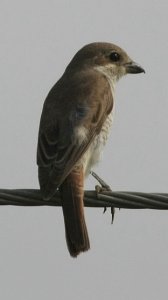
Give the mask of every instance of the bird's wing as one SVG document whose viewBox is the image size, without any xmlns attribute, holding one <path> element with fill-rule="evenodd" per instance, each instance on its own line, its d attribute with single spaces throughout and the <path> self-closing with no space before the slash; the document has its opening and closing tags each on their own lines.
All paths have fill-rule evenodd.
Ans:
<svg viewBox="0 0 168 300">
<path fill-rule="evenodd" d="M 84 154 L 95 137 L 100 131 L 103 124 L 106 118 L 112 109 L 113 103 L 112 95 L 108 84 L 104 78 L 100 79 L 93 83 L 92 89 L 84 85 L 86 84 L 81 85 L 79 93 L 77 87 L 75 86 L 76 91 L 71 90 L 68 94 L 66 90 L 60 98 L 60 93 L 58 88 L 50 93 L 45 102 L 42 114 L 39 135 L 37 155 L 37 162 L 39 166 L 39 179 L 42 192 L 45 198 L 51 198 L 54 193 Z"/>
</svg>

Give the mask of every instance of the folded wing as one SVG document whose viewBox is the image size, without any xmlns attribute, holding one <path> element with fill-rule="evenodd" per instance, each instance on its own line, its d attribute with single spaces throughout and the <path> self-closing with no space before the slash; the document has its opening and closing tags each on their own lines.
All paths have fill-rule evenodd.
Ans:
<svg viewBox="0 0 168 300">
<path fill-rule="evenodd" d="M 113 100 L 109 85 L 103 77 L 97 77 L 97 80 L 90 75 L 90 82 L 87 75 L 87 78 L 84 77 L 81 85 L 81 78 L 79 84 L 77 78 L 68 80 L 67 84 L 70 88 L 63 88 L 61 80 L 56 84 L 47 97 L 43 109 L 39 132 L 37 155 L 37 161 L 39 168 L 39 180 L 42 193 L 45 199 L 49 199 L 53 196 L 55 192 L 87 150 L 94 138 L 100 131 L 104 122 L 111 111 L 113 106 Z M 85 131 L 85 135 L 79 136 L 80 129 Z M 93 85 L 91 87 L 90 85 L 94 79 Z M 65 83 L 65 77 L 64 80 L 64 87 Z"/>
</svg>

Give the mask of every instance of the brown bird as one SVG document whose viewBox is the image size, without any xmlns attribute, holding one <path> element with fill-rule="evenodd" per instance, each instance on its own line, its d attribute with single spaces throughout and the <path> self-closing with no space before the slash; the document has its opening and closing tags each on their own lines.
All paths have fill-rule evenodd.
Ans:
<svg viewBox="0 0 168 300">
<path fill-rule="evenodd" d="M 91 169 L 99 160 L 102 149 L 106 142 L 112 122 L 115 84 L 122 76 L 128 73 L 139 73 L 144 72 L 144 69 L 130 59 L 126 52 L 117 46 L 110 43 L 100 43 L 88 44 L 78 51 L 69 64 L 62 76 L 49 92 L 44 104 L 40 123 L 38 144 L 37 157 L 38 170 L 40 186 L 43 197 L 46 200 L 50 199 L 55 193 L 58 188 L 61 196 L 65 227 L 67 245 L 71 256 L 75 257 L 81 252 L 87 251 L 90 247 L 88 234 L 84 216 L 84 206 L 83 202 L 84 190 L 84 179 L 89 173 Z"/>
</svg>

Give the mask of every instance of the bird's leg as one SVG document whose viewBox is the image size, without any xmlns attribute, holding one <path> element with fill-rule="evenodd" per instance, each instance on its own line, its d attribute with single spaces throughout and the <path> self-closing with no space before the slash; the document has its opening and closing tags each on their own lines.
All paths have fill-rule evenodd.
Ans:
<svg viewBox="0 0 168 300">
<path fill-rule="evenodd" d="M 112 191 L 109 185 L 101 178 L 94 172 L 92 171 L 90 171 L 90 174 L 99 182 L 101 186 L 97 185 L 96 184 L 95 189 L 97 194 L 104 191 Z M 115 207 L 111 207 L 111 211 L 112 219 L 111 223 L 113 223 L 114 219 L 115 211 Z M 104 209 L 103 213 L 105 213 L 107 209 L 107 207 L 104 207 Z"/>
</svg>

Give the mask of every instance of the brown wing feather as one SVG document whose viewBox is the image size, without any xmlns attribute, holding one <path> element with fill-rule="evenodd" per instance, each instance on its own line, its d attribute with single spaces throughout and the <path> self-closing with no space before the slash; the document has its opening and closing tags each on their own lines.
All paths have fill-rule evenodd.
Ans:
<svg viewBox="0 0 168 300">
<path fill-rule="evenodd" d="M 83 77 L 76 76 L 75 78 L 62 78 L 50 92 L 45 102 L 42 114 L 39 135 L 37 157 L 37 162 L 39 166 L 39 179 L 41 188 L 44 198 L 48 199 L 52 197 L 56 190 L 65 179 L 86 151 L 96 135 L 100 132 L 102 126 L 113 105 L 113 101 L 109 85 L 103 77 L 91 73 L 89 78 L 83 75 Z M 88 131 L 87 138 L 80 142 L 76 139 L 75 130 L 79 126 L 84 126 Z M 69 88 L 63 88 L 69 86 Z"/>
</svg>

